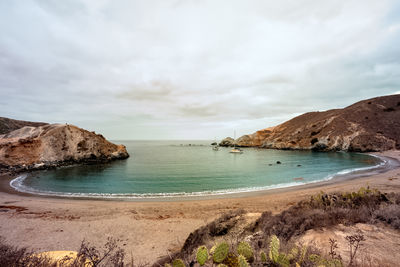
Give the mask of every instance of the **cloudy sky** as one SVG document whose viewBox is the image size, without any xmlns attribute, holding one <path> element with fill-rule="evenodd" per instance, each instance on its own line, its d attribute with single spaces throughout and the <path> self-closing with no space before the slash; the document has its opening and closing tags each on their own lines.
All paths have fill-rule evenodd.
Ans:
<svg viewBox="0 0 400 267">
<path fill-rule="evenodd" d="M 108 139 L 219 139 L 233 134 L 235 128 L 238 136 L 280 123 L 296 115 L 309 111 L 343 107 L 362 99 L 400 92 L 400 3 L 395 0 L 334 0 L 330 1 L 310 0 L 277 1 L 267 0 L 136 0 L 116 1 L 108 0 L 24 1 L 0 0 L 0 116 L 26 120 L 69 123 L 104 134 Z"/>
</svg>

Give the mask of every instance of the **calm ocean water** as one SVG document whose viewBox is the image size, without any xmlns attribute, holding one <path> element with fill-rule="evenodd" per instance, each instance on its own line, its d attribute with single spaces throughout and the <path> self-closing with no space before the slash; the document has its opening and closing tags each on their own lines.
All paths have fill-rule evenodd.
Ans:
<svg viewBox="0 0 400 267">
<path fill-rule="evenodd" d="M 342 174 L 356 169 L 376 166 L 380 161 L 376 158 L 368 155 L 353 153 L 332 152 L 327 153 L 306 151 L 288 151 L 248 148 L 244 148 L 244 154 L 233 154 L 229 153 L 230 148 L 221 148 L 217 151 L 213 151 L 210 145 L 210 141 L 123 141 L 131 155 L 129 159 L 100 165 L 67 167 L 56 170 L 42 171 L 26 177 L 22 177 L 12 185 L 19 190 L 40 193 L 64 195 L 81 195 L 138 197 L 155 196 L 194 195 L 207 195 L 249 191 L 281 187 L 318 181 L 331 178 L 338 173 Z M 275 164 L 278 160 L 283 164 Z"/>
</svg>

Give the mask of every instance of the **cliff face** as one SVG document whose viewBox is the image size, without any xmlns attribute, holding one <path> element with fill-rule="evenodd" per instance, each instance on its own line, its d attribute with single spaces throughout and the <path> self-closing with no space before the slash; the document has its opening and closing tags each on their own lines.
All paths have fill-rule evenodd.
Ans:
<svg viewBox="0 0 400 267">
<path fill-rule="evenodd" d="M 94 162 L 105 162 L 117 159 L 124 159 L 130 156 L 126 150 L 125 146 L 112 144 L 102 136 L 71 125 L 57 124 L 50 124 L 36 127 L 27 126 L 0 136 L 0 167 L 4 167 L 18 170 L 21 169 L 44 168 L 54 166 L 65 165 L 73 163 Z"/>
<path fill-rule="evenodd" d="M 234 141 L 238 146 L 249 147 L 258 147 L 282 149 L 299 149 L 327 151 L 336 150 L 367 152 L 370 151 L 383 151 L 393 149 L 400 149 L 400 95 L 390 95 L 371 99 L 358 102 L 343 109 L 336 109 L 323 112 L 312 112 L 303 114 L 277 126 L 261 130 L 249 135 L 245 135 Z"/>
</svg>

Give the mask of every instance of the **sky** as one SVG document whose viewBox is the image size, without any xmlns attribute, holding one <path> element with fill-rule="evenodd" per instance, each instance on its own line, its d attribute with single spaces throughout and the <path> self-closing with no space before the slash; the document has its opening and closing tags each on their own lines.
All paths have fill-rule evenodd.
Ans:
<svg viewBox="0 0 400 267">
<path fill-rule="evenodd" d="M 134 139 L 149 140 L 158 139 L 219 140 L 236 132 L 236 137 L 278 124 L 305 112 L 341 108 L 363 99 L 400 92 L 400 3 L 396 0 L 295 0 L 291 1 L 253 0 L 128 0 L 114 1 L 110 0 L 28 1 L 2 0 L 0 4 L 0 116 L 23 120 L 73 124 L 100 133 L 110 140 L 125 140 Z"/>
</svg>

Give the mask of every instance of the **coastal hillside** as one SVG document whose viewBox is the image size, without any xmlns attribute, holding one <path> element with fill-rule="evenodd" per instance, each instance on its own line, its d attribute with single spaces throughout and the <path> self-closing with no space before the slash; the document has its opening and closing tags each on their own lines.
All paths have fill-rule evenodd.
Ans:
<svg viewBox="0 0 400 267">
<path fill-rule="evenodd" d="M 342 109 L 335 109 L 322 112 L 312 112 L 306 113 L 274 127 L 267 128 L 248 135 L 243 136 L 234 141 L 227 138 L 222 141 L 219 145 L 226 146 L 232 146 L 235 142 L 237 146 L 248 147 L 258 147 L 280 149 L 302 149 L 307 150 L 330 151 L 340 150 L 347 151 L 367 152 L 372 151 L 384 151 L 394 149 L 400 149 L 400 95 L 390 95 L 364 100 Z"/>
<path fill-rule="evenodd" d="M 46 124 L 41 126 L 26 126 L 3 135 L 0 135 L 0 167 L 17 170 L 44 168 L 75 163 L 94 162 L 105 162 L 117 159 L 124 159 L 130 156 L 126 150 L 125 146 L 113 144 L 105 139 L 102 135 L 82 129 L 72 125 L 58 124 Z"/>
<path fill-rule="evenodd" d="M 47 123 L 39 122 L 34 122 L 18 120 L 11 119 L 3 117 L 0 117 L 0 135 L 5 134 L 10 132 L 21 128 L 27 126 L 37 127 L 40 126 L 47 125 Z"/>
</svg>

